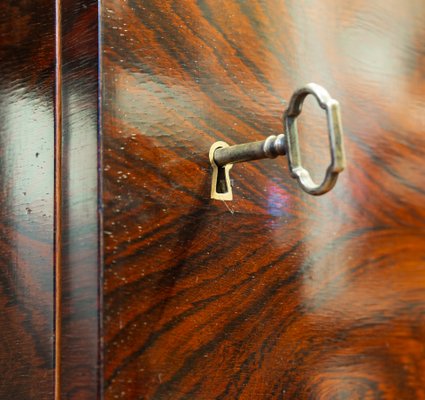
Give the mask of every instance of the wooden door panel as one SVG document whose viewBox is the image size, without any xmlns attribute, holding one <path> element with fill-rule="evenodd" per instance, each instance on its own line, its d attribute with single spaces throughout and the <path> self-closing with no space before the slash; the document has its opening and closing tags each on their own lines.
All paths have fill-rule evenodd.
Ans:
<svg viewBox="0 0 425 400">
<path fill-rule="evenodd" d="M 104 353 L 105 398 L 181 399 L 320 398 L 399 399 L 424 398 L 424 345 L 425 277 L 423 253 L 425 247 L 423 178 L 421 168 L 424 147 L 423 58 L 421 47 L 425 34 L 425 8 L 422 2 L 397 0 L 341 3 L 335 0 L 306 2 L 294 1 L 135 1 L 105 0 L 102 15 L 104 219 Z M 212 143 L 222 139 L 232 144 L 261 139 L 282 131 L 281 114 L 294 89 L 310 81 L 323 85 L 341 104 L 346 137 L 347 168 L 332 192 L 320 198 L 309 197 L 290 178 L 285 158 L 237 165 L 233 168 L 234 202 L 209 200 L 210 175 L 208 151 Z M 308 103 L 301 122 L 303 153 L 307 164 L 319 175 L 328 159 L 322 113 Z"/>
<path fill-rule="evenodd" d="M 54 235 L 54 134 L 55 18 L 53 1 L 38 0 L 33 2 L 23 1 L 3 1 L 0 6 L 0 66 L 1 70 L 0 91 L 0 179 L 1 185 L 0 210 L 0 399 L 51 399 L 54 391 L 54 255 L 53 251 Z"/>
<path fill-rule="evenodd" d="M 101 399 L 100 370 L 100 314 L 99 189 L 99 131 L 98 82 L 99 78 L 98 47 L 98 7 L 96 1 L 5 1 L 0 6 L 0 63 L 2 74 L 0 85 L 0 172 L 2 186 L 0 202 L 0 399 Z"/>
</svg>

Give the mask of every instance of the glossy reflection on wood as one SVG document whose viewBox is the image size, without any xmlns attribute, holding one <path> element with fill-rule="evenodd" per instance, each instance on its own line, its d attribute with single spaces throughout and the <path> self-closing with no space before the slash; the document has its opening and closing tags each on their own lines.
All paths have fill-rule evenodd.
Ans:
<svg viewBox="0 0 425 400">
<path fill-rule="evenodd" d="M 273 0 L 132 1 L 104 0 L 102 12 L 104 179 L 104 287 L 105 399 L 137 399 L 295 399 L 421 399 L 425 398 L 425 274 L 424 265 L 425 227 L 423 177 L 424 142 L 423 119 L 425 8 L 423 1 L 381 0 L 342 2 L 334 0 L 304 2 Z M 310 81 L 322 84 L 341 105 L 345 130 L 348 167 L 331 193 L 317 199 L 304 194 L 290 177 L 284 158 L 234 166 L 234 202 L 226 203 L 209 200 L 210 171 L 207 150 L 217 139 L 239 144 L 282 132 L 281 113 L 293 90 Z M 300 123 L 305 164 L 319 173 L 328 162 L 323 129 L 323 115 L 308 102 Z"/>
<path fill-rule="evenodd" d="M 52 399 L 54 388 L 54 277 L 53 247 L 54 235 L 54 67 L 55 44 L 54 2 L 45 0 L 33 1 L 18 0 L 0 2 L 0 68 L 2 73 L 0 83 L 0 303 L 0 399 Z"/>
<path fill-rule="evenodd" d="M 101 283 L 99 270 L 98 179 L 98 2 L 94 0 L 65 0 L 61 2 L 62 39 L 62 142 L 61 251 L 61 300 L 60 331 L 61 339 L 60 354 L 59 391 L 63 399 L 91 400 L 100 398 L 99 368 L 100 358 L 100 322 L 99 287 Z"/>
</svg>

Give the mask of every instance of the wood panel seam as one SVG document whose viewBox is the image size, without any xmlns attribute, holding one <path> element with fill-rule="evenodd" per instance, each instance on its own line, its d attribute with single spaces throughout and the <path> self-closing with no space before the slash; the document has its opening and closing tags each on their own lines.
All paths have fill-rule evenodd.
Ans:
<svg viewBox="0 0 425 400">
<path fill-rule="evenodd" d="M 61 255 L 62 244 L 61 246 L 62 226 L 62 110 L 62 29 L 61 0 L 55 0 L 55 122 L 54 153 L 55 157 L 54 176 L 54 251 L 55 299 L 54 320 L 55 326 L 55 343 L 54 347 L 55 353 L 55 378 L 54 382 L 55 386 L 54 391 L 55 400 L 60 400 L 61 386 L 61 318 L 61 280 L 62 276 L 61 263 L 62 259 Z"/>
</svg>

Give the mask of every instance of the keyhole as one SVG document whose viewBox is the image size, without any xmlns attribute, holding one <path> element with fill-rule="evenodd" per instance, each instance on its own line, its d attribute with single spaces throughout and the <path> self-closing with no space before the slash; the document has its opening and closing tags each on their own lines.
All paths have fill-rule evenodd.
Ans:
<svg viewBox="0 0 425 400">
<path fill-rule="evenodd" d="M 219 193 L 226 193 L 230 190 L 229 189 L 227 186 L 225 171 L 225 168 L 223 167 L 218 167 L 217 177 L 216 192 Z"/>
</svg>

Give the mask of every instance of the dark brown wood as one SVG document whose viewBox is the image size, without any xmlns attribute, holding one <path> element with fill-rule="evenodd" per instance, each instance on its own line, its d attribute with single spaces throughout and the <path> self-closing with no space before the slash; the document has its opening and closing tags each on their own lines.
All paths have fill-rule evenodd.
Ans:
<svg viewBox="0 0 425 400">
<path fill-rule="evenodd" d="M 54 268 L 54 129 L 55 25 L 54 2 L 43 0 L 30 1 L 22 0 L 6 1 L 0 3 L 0 180 L 1 184 L 0 207 L 0 398 L 13 400 L 52 399 L 54 388 Z"/>
<path fill-rule="evenodd" d="M 98 0 L 62 0 L 61 10 L 62 116 L 62 145 L 61 254 L 60 271 L 61 275 L 60 332 L 61 339 L 60 354 L 59 388 L 58 393 L 63 399 L 92 400 L 101 398 L 100 353 L 100 302 L 99 215 L 98 156 L 99 152 L 98 135 L 98 14 Z"/>
<path fill-rule="evenodd" d="M 425 217 L 422 167 L 425 147 L 423 94 L 425 22 L 424 1 L 380 0 L 343 2 L 335 0 L 303 2 L 223 0 L 139 1 L 104 0 L 102 14 L 104 177 L 104 323 L 105 399 L 305 399 L 425 399 Z M 234 166 L 232 173 L 235 200 L 231 204 L 209 200 L 208 148 L 216 139 L 238 144 L 281 132 L 281 112 L 294 89 L 310 81 L 323 85 L 341 104 L 346 136 L 348 166 L 332 193 L 317 199 L 304 194 L 289 176 L 285 158 Z M 323 114 L 308 101 L 300 123 L 306 164 L 320 174 L 327 161 Z"/>
<path fill-rule="evenodd" d="M 1 4 L 0 48 L 2 75 L 0 86 L 0 174 L 3 186 L 0 206 L 0 399 L 52 399 L 55 375 L 58 398 L 87 399 L 102 398 L 99 343 L 102 288 L 104 292 L 104 371 L 106 399 L 247 398 L 352 398 L 425 399 L 425 345 L 424 196 L 421 166 L 424 155 L 422 84 L 425 7 L 419 2 L 354 1 L 342 8 L 336 0 L 313 3 L 269 1 L 181 1 L 177 2 L 105 0 L 101 11 L 103 64 L 99 73 L 97 1 L 57 1 L 62 21 L 55 64 L 55 3 L 19 1 Z M 333 192 L 322 198 L 310 198 L 290 179 L 284 159 L 237 165 L 233 170 L 235 201 L 226 204 L 209 200 L 210 172 L 207 153 L 214 140 L 241 143 L 281 132 L 281 113 L 293 89 L 311 80 L 322 84 L 342 103 L 349 166 Z M 323 114 L 309 102 L 301 119 L 306 164 L 319 175 L 327 163 Z M 98 175 L 99 128 L 104 136 L 104 251 L 98 241 L 100 207 Z M 54 157 L 56 103 L 56 139 L 61 138 L 60 160 Z M 99 79 L 103 79 L 102 108 L 98 105 Z M 56 222 L 54 218 L 54 176 L 60 192 L 56 194 Z M 105 260 L 103 289 L 100 284 L 102 256 Z M 54 372 L 55 339 L 59 364 Z M 53 98 L 55 85 L 61 98 Z M 54 293 L 55 275 L 60 285 Z"/>
<path fill-rule="evenodd" d="M 100 352 L 100 293 L 98 165 L 98 13 L 97 2 L 89 0 L 75 1 L 64 0 L 56 2 L 36 1 L 6 2 L 0 6 L 0 49 L 2 76 L 0 84 L 0 142 L 0 175 L 2 179 L 0 218 L 0 333 L 0 399 L 101 399 Z"/>
</svg>

